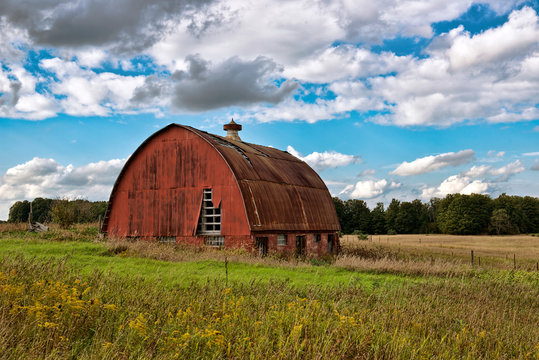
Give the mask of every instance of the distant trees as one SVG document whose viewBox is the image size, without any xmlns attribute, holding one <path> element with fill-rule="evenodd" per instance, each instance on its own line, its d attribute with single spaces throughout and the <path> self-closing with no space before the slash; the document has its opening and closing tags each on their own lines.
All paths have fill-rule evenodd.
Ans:
<svg viewBox="0 0 539 360">
<path fill-rule="evenodd" d="M 31 203 L 32 207 L 32 221 L 43 223 L 53 222 L 59 224 L 63 227 L 67 227 L 74 223 L 79 223 L 98 222 L 99 216 L 104 217 L 107 207 L 107 201 L 97 201 L 93 202 L 81 199 L 72 200 L 64 199 L 57 199 L 37 198 L 30 202 L 26 200 L 15 202 L 11 207 L 9 213 L 8 222 L 27 222 L 29 217 Z"/>
<path fill-rule="evenodd" d="M 442 199 L 434 198 L 427 203 L 423 203 L 419 200 L 404 202 L 393 199 L 385 211 L 383 203 L 378 203 L 372 212 L 363 200 L 348 200 L 344 201 L 338 198 L 333 198 L 343 233 L 359 232 L 372 234 L 401 233 L 441 233 L 465 235 L 478 234 L 502 234 L 535 233 L 539 232 L 539 199 L 534 197 L 509 196 L 504 193 L 494 200 L 487 195 L 475 194 L 468 195 L 452 194 Z"/>
</svg>

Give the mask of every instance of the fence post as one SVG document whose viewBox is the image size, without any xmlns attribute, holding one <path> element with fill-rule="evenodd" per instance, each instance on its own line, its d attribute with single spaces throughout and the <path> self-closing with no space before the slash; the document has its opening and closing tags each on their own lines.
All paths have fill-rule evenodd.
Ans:
<svg viewBox="0 0 539 360">
<path fill-rule="evenodd" d="M 514 265 L 514 269 L 516 269 L 516 254 L 514 254 L 513 259 Z"/>
<path fill-rule="evenodd" d="M 474 265 L 474 252 L 475 251 L 471 250 L 471 264 L 473 268 Z"/>
</svg>

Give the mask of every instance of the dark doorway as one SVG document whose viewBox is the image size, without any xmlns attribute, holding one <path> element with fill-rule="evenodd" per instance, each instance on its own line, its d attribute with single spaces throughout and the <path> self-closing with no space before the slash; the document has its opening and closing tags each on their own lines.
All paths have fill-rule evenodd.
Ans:
<svg viewBox="0 0 539 360">
<path fill-rule="evenodd" d="M 334 236 L 333 234 L 329 234 L 328 237 L 328 252 L 330 253 L 334 253 Z"/>
<path fill-rule="evenodd" d="M 296 238 L 296 256 L 305 256 L 306 254 L 306 236 L 304 235 L 297 235 Z"/>
<path fill-rule="evenodd" d="M 259 255 L 262 257 L 266 256 L 268 251 L 268 238 L 266 237 L 257 237 L 256 240 L 256 245 L 258 249 Z"/>
</svg>

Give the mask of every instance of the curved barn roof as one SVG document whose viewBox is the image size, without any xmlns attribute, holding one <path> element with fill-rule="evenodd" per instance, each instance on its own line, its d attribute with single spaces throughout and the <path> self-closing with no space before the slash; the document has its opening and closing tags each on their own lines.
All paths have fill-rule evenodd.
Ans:
<svg viewBox="0 0 539 360">
<path fill-rule="evenodd" d="M 128 160 L 117 179 L 112 191 L 107 214 L 109 213 L 116 189 L 126 169 L 142 148 L 156 136 L 174 127 L 179 127 L 196 134 L 208 142 L 225 160 L 235 177 L 244 201 L 247 218 L 252 231 L 277 231 L 281 230 L 294 231 L 306 231 L 341 230 L 332 199 L 325 184 L 315 171 L 304 162 L 286 152 L 274 148 L 237 141 L 209 133 L 187 126 L 176 124 L 170 124 L 152 135 L 144 141 Z M 106 232 L 108 215 L 102 227 Z"/>
</svg>

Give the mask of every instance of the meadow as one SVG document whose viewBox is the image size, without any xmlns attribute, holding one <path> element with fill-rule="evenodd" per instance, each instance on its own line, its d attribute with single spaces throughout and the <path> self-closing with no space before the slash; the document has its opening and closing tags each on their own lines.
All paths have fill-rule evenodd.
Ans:
<svg viewBox="0 0 539 360">
<path fill-rule="evenodd" d="M 98 239 L 96 227 L 78 226 L 68 230 L 53 229 L 47 233 L 31 234 L 14 225 L 4 225 L 0 230 L 0 358 L 159 359 L 237 358 L 304 359 L 352 358 L 367 359 L 539 359 L 539 274 L 533 266 L 539 238 L 521 239 L 499 237 L 500 245 L 490 246 L 488 239 L 456 238 L 421 239 L 421 247 L 416 235 L 360 241 L 353 237 L 342 238 L 342 254 L 334 259 L 299 259 L 271 256 L 261 259 L 242 251 L 200 249 L 162 244 Z M 468 258 L 470 244 L 485 258 L 481 266 L 471 266 Z M 509 250 L 522 259 L 515 270 L 503 254 Z M 489 266 L 488 256 L 505 259 Z M 498 253 L 485 253 L 489 247 Z"/>
</svg>

